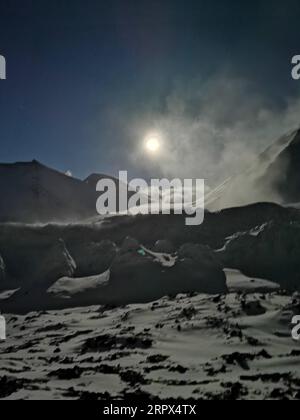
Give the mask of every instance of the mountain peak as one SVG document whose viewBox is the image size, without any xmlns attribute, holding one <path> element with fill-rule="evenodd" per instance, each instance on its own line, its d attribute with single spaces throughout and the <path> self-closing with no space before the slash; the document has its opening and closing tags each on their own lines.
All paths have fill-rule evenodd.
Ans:
<svg viewBox="0 0 300 420">
<path fill-rule="evenodd" d="M 91 188 L 88 184 L 80 180 L 68 176 L 63 173 L 48 167 L 36 160 L 32 161 L 0 164 L 0 186 L 2 193 L 5 198 L 0 205 L 0 222 L 17 222 L 32 223 L 37 222 L 44 223 L 49 222 L 76 221 L 95 216 L 96 191 Z"/>
</svg>

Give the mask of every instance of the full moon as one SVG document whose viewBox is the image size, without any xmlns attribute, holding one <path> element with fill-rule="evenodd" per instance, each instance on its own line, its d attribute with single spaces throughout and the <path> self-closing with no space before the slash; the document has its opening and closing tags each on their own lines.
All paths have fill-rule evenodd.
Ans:
<svg viewBox="0 0 300 420">
<path fill-rule="evenodd" d="M 157 135 L 149 135 L 151 136 L 147 136 L 145 140 L 145 145 L 146 149 L 148 152 L 153 154 L 158 153 L 161 147 L 161 140 L 159 136 Z"/>
</svg>

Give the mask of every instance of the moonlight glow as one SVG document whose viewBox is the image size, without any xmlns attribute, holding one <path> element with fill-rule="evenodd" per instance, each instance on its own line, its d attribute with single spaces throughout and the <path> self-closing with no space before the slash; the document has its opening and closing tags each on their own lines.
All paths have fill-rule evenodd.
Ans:
<svg viewBox="0 0 300 420">
<path fill-rule="evenodd" d="M 146 137 L 145 142 L 145 147 L 148 152 L 152 154 L 154 154 L 158 153 L 161 148 L 161 139 L 159 135 L 150 135 Z"/>
</svg>

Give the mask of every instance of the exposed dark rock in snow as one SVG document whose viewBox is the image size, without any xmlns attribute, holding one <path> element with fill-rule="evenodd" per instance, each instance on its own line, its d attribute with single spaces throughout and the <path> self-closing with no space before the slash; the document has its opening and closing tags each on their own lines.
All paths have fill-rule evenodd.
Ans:
<svg viewBox="0 0 300 420">
<path fill-rule="evenodd" d="M 31 382 L 29 380 L 19 379 L 12 377 L 2 376 L 4 377 L 0 377 L 0 398 L 3 399 L 10 396 L 10 395 L 15 393 L 23 388 Z"/>
<path fill-rule="evenodd" d="M 82 350 L 83 354 L 91 352 L 104 352 L 113 350 L 136 349 L 148 349 L 152 347 L 153 343 L 151 339 L 145 334 L 137 334 L 139 335 L 128 336 L 120 335 L 122 336 L 110 335 L 101 335 L 94 338 L 88 339 L 84 344 Z"/>
</svg>

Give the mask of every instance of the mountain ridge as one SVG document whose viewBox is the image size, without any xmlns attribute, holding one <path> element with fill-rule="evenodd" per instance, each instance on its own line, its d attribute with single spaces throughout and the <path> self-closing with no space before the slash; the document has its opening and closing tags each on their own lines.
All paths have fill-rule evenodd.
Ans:
<svg viewBox="0 0 300 420">
<path fill-rule="evenodd" d="M 116 181 L 118 186 L 119 180 L 112 176 L 94 173 L 83 180 L 72 177 L 34 160 L 30 162 L 0 163 L 0 188 L 4 199 L 0 202 L 0 223 L 10 222 L 31 223 L 45 223 L 58 222 L 65 223 L 91 220 L 97 216 L 96 205 L 98 194 L 96 190 L 96 186 L 99 179 L 108 178 Z M 289 132 L 264 150 L 254 161 L 252 165 L 239 174 L 228 178 L 225 182 L 209 192 L 206 196 L 205 205 L 207 210 L 216 211 L 226 208 L 243 206 L 258 202 L 271 202 L 283 205 L 300 202 L 300 177 L 298 170 L 300 163 L 300 129 Z"/>
</svg>

